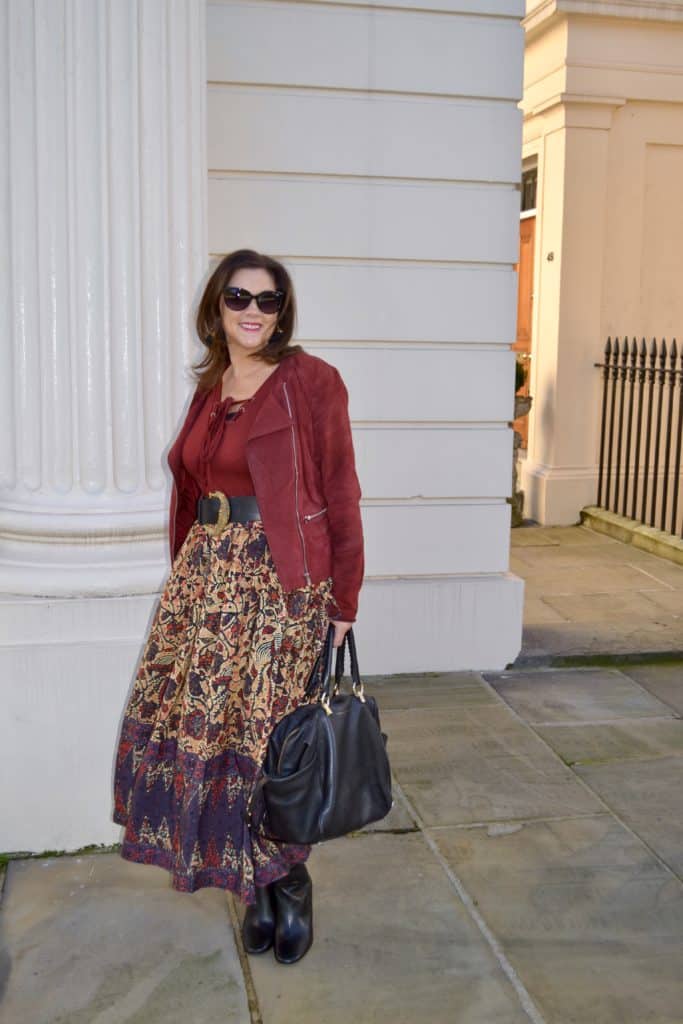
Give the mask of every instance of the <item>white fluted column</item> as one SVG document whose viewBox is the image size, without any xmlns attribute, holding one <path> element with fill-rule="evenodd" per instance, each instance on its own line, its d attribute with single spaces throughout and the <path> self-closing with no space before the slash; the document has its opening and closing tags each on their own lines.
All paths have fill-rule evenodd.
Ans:
<svg viewBox="0 0 683 1024">
<path fill-rule="evenodd" d="M 0 0 L 1 59 L 10 72 L 0 76 L 1 149 L 8 156 L 0 162 L 0 228 L 6 260 L 0 271 L 0 330 L 3 371 L 0 375 L 0 592 L 27 595 L 65 596 L 144 593 L 155 589 L 167 568 L 167 511 L 170 477 L 164 458 L 189 388 L 185 366 L 197 356 L 190 315 L 206 265 L 205 0 Z"/>
</svg>

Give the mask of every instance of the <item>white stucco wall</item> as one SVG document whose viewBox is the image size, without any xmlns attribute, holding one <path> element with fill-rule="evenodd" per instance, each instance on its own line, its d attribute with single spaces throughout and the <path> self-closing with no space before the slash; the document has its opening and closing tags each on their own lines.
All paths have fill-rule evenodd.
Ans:
<svg viewBox="0 0 683 1024">
<path fill-rule="evenodd" d="M 528 1 L 524 79 L 524 157 L 538 159 L 538 178 L 530 393 L 535 397 L 529 418 L 528 450 L 520 474 L 525 497 L 525 514 L 548 526 L 577 523 L 581 509 L 597 500 L 602 394 L 601 372 L 592 364 L 602 361 L 607 337 L 647 339 L 648 351 L 652 338 L 680 339 L 683 316 L 680 245 L 683 222 L 683 75 L 683 5 L 653 0 L 557 0 L 552 5 Z"/>
<path fill-rule="evenodd" d="M 282 258 L 293 275 L 301 314 L 296 340 L 340 369 L 349 389 L 366 539 L 366 570 L 355 631 L 362 667 L 371 672 L 503 667 L 519 653 L 523 582 L 508 572 L 513 413 L 515 332 L 520 168 L 523 3 L 513 1 L 394 5 L 211 0 L 208 6 L 207 137 L 209 181 L 209 248 L 214 256 L 245 245 Z"/>
</svg>

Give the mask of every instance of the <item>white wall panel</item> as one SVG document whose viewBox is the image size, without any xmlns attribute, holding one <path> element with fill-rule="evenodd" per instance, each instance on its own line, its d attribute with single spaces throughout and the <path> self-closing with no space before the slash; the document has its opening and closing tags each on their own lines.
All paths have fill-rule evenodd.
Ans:
<svg viewBox="0 0 683 1024">
<path fill-rule="evenodd" d="M 208 143 L 208 164 L 215 172 L 224 169 L 247 171 L 268 168 L 270 173 L 296 172 L 319 174 L 385 176 L 513 182 L 519 180 L 519 152 L 522 118 L 522 110 L 507 102 L 427 96 L 401 96 L 377 93 L 331 93 L 319 90 L 283 88 L 274 89 L 212 84 L 208 90 L 208 116 L 213 123 L 229 125 L 229 131 L 210 132 Z M 267 124 L 267 131 L 254 131 L 254 125 Z"/>
<path fill-rule="evenodd" d="M 456 575 L 463 573 L 501 573 L 508 569 L 508 535 L 510 520 L 510 505 L 502 501 L 496 503 L 483 501 L 403 504 L 380 502 L 365 504 L 362 510 L 363 527 L 366 546 L 366 571 L 368 576 Z"/>
<path fill-rule="evenodd" d="M 469 669 L 493 670 L 506 665 L 520 648 L 522 629 L 521 617 L 510 614 L 510 609 L 523 604 L 524 581 L 510 572 L 436 577 L 402 578 L 399 585 L 395 580 L 372 579 L 367 581 L 361 592 L 359 607 L 358 650 L 359 663 L 367 674 L 380 672 L 388 651 L 395 652 L 396 672 L 423 673 L 427 651 L 434 671 Z M 370 629 L 362 629 L 362 623 L 370 623 Z"/>
<path fill-rule="evenodd" d="M 213 175 L 209 179 L 209 245 L 212 252 L 244 246 L 301 256 L 429 260 L 458 260 L 513 263 L 517 258 L 519 243 L 516 217 L 519 206 L 519 192 L 510 186 L 482 184 L 452 184 L 436 182 L 398 182 L 394 180 L 322 179 L 286 176 Z"/>
<path fill-rule="evenodd" d="M 209 81 L 251 82 L 263 85 L 303 85 L 341 89 L 355 89 L 520 99 L 522 88 L 522 27 L 513 19 L 424 11 L 309 3 L 285 3 L 256 0 L 249 2 L 211 4 L 209 8 L 210 26 L 207 55 Z"/>
<path fill-rule="evenodd" d="M 517 303 L 517 274 L 508 266 L 502 266 L 379 261 L 309 260 L 288 257 L 286 263 L 293 278 L 299 299 L 297 339 L 303 343 L 318 342 L 381 340 L 422 343 L 439 342 L 496 343 L 507 350 Z M 509 390 L 505 381 L 506 402 Z"/>
<path fill-rule="evenodd" d="M 80 642 L 7 646 L 0 648 L 0 676 L 13 682 L 3 692 L 3 713 L 0 717 L 0 778 L 12 780 L 11 797 L 4 802 L 0 823 L 0 851 L 71 850 L 90 843 L 120 842 L 121 828 L 111 821 L 114 760 L 122 713 L 140 651 L 140 640 L 90 643 L 83 630 Z"/>
<path fill-rule="evenodd" d="M 512 446 L 512 428 L 421 428 L 407 426 L 382 428 L 360 427 L 353 429 L 357 468 L 364 499 L 393 497 L 416 498 L 449 496 L 464 497 L 496 497 L 507 494 L 510 489 Z"/>
<path fill-rule="evenodd" d="M 470 349 L 377 346 L 367 348 L 336 346 L 315 347 L 308 345 L 307 350 L 319 355 L 339 369 L 347 386 L 352 420 L 368 422 L 395 421 L 506 422 L 513 418 L 514 398 L 507 385 L 515 356 L 509 349 L 479 351 Z"/>
</svg>

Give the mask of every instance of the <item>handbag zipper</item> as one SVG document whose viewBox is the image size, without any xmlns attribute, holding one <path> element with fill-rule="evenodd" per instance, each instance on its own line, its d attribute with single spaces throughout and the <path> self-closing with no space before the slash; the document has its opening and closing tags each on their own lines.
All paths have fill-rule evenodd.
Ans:
<svg viewBox="0 0 683 1024">
<path fill-rule="evenodd" d="M 322 514 L 327 510 L 327 505 L 325 507 L 318 511 L 314 513 L 310 514 L 305 514 L 303 518 L 307 521 L 312 519 Z"/>
<path fill-rule="evenodd" d="M 300 537 L 302 549 L 304 566 L 304 574 L 309 586 L 311 583 L 311 577 L 308 568 L 306 556 L 305 541 L 301 525 L 301 520 L 299 510 L 298 485 L 298 461 L 296 449 L 294 425 L 287 389 L 286 382 L 282 382 L 290 418 L 291 434 L 294 460 L 295 476 L 295 496 L 297 527 Z"/>
</svg>

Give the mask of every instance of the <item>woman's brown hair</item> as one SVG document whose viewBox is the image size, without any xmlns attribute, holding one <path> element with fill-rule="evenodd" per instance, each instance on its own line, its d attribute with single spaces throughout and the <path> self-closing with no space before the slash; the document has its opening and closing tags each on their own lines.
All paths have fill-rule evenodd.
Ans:
<svg viewBox="0 0 683 1024">
<path fill-rule="evenodd" d="M 275 330 L 264 348 L 249 355 L 270 364 L 276 364 L 283 359 L 303 350 L 301 345 L 290 345 L 296 321 L 296 304 L 293 286 L 290 276 L 283 264 L 271 257 L 250 249 L 239 249 L 223 257 L 214 270 L 207 283 L 198 307 L 196 318 L 196 327 L 199 338 L 208 350 L 202 359 L 191 367 L 200 390 L 211 390 L 230 363 L 220 309 L 220 298 L 236 271 L 243 268 L 260 268 L 270 272 L 275 282 L 275 289 L 284 291 L 285 295 Z"/>
</svg>

